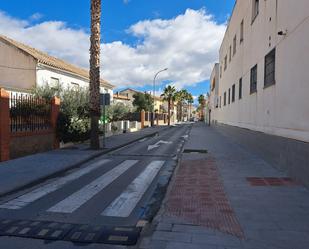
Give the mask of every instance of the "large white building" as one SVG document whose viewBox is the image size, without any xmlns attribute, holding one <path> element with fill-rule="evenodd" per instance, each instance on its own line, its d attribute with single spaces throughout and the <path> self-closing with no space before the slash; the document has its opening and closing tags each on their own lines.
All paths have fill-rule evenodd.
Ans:
<svg viewBox="0 0 309 249">
<path fill-rule="evenodd" d="M 60 85 L 65 88 L 68 87 L 78 88 L 89 87 L 89 71 L 77 67 L 57 58 L 50 56 L 47 54 L 4 36 L 0 35 L 0 87 L 7 89 L 7 90 L 19 92 L 27 91 L 36 86 L 41 86 L 47 84 L 53 87 Z M 113 95 L 113 85 L 104 80 L 101 80 L 101 93 L 109 93 L 112 99 Z"/>
<path fill-rule="evenodd" d="M 212 91 L 212 100 L 218 100 L 218 104 L 212 106 L 212 120 L 221 123 L 294 139 L 309 142 L 309 28 L 309 0 L 292 1 L 288 0 L 237 0 L 220 49 L 220 59 L 219 74 L 213 74 L 210 82 L 215 82 L 216 91 Z"/>
<path fill-rule="evenodd" d="M 219 54 L 219 65 L 215 66 L 210 80 L 211 84 L 210 110 L 211 124 L 220 124 L 215 126 L 218 130 L 259 155 L 266 161 L 286 172 L 309 186 L 309 92 L 309 0 L 237 0 L 222 43 Z"/>
</svg>

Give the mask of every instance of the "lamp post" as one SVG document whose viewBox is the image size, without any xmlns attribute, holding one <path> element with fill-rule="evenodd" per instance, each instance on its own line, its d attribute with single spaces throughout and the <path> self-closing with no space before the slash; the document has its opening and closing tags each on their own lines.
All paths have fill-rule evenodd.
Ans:
<svg viewBox="0 0 309 249">
<path fill-rule="evenodd" d="M 151 126 L 154 126 L 155 110 L 154 107 L 155 109 L 155 85 L 157 76 L 162 72 L 169 70 L 167 69 L 169 68 L 164 68 L 166 69 L 163 69 L 157 72 L 154 77 L 153 84 L 153 106 L 152 110 L 153 109 L 151 121 Z"/>
</svg>

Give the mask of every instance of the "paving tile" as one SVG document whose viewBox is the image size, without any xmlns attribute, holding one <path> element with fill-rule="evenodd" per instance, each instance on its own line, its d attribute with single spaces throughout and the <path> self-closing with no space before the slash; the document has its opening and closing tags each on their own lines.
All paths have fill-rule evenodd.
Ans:
<svg viewBox="0 0 309 249">
<path fill-rule="evenodd" d="M 200 234 L 211 235 L 215 235 L 216 233 L 216 231 L 211 229 L 199 226 L 188 225 L 178 224 L 174 224 L 172 231 L 177 232 L 182 232 L 192 234 Z"/>
<path fill-rule="evenodd" d="M 174 232 L 156 231 L 155 231 L 152 237 L 153 240 L 173 241 L 186 242 L 191 242 L 191 235 L 186 233 Z"/>
<path fill-rule="evenodd" d="M 204 245 L 187 243 L 173 242 L 169 242 L 167 245 L 166 249 L 217 249 L 217 247 L 213 245 Z"/>
<path fill-rule="evenodd" d="M 192 243 L 201 244 L 205 244 L 223 246 L 241 246 L 241 240 L 235 237 L 231 237 L 233 238 L 224 235 L 220 236 L 204 235 L 192 235 Z"/>
<path fill-rule="evenodd" d="M 159 231 L 172 231 L 173 224 L 171 223 L 165 223 L 161 222 L 157 225 L 156 230 Z M 180 230 L 179 232 L 181 232 Z"/>
</svg>

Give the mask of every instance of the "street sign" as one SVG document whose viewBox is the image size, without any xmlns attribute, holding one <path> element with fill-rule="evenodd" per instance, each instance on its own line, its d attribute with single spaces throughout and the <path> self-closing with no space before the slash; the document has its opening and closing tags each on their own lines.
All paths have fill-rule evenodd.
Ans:
<svg viewBox="0 0 309 249">
<path fill-rule="evenodd" d="M 108 106 L 110 105 L 110 94 L 108 93 L 104 93 L 106 94 L 100 94 L 100 105 L 103 106 L 103 105 Z"/>
</svg>

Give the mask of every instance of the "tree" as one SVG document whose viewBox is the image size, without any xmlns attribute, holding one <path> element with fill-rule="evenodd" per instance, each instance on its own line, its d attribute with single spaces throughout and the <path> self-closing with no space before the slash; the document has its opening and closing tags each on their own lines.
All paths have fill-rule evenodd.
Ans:
<svg viewBox="0 0 309 249">
<path fill-rule="evenodd" d="M 176 91 L 175 87 L 171 86 L 166 86 L 168 87 L 165 87 L 163 94 L 160 96 L 164 99 L 163 100 L 168 102 L 168 124 L 170 127 L 171 110 L 171 106 L 173 101 L 174 102 L 176 98 Z"/>
<path fill-rule="evenodd" d="M 90 51 L 90 103 L 91 126 L 90 137 L 90 143 L 91 149 L 100 149 L 99 132 L 100 105 L 100 54 L 101 16 L 101 0 L 91 0 L 91 31 L 90 44 L 91 42 Z"/>
<path fill-rule="evenodd" d="M 109 122 L 113 122 L 123 120 L 130 111 L 130 108 L 126 106 L 122 103 L 117 103 L 113 105 L 107 107 L 107 112 L 106 112 Z"/>
<path fill-rule="evenodd" d="M 183 120 L 183 107 L 186 102 L 188 98 L 189 92 L 188 94 L 187 90 L 184 89 L 179 91 L 176 94 L 176 99 L 178 102 L 178 107 L 179 111 L 178 120 L 184 121 Z"/>
<path fill-rule="evenodd" d="M 153 99 L 151 95 L 147 93 L 137 93 L 133 95 L 134 100 L 133 102 L 133 106 L 135 106 L 137 111 L 140 112 L 143 110 L 147 112 L 148 112 L 152 111 L 153 103 Z"/>
<path fill-rule="evenodd" d="M 187 97 L 187 99 L 189 107 L 189 118 L 191 118 L 191 115 L 192 105 L 194 102 L 194 101 L 193 97 L 191 93 L 189 93 Z"/>
<path fill-rule="evenodd" d="M 201 94 L 198 98 L 199 106 L 201 108 L 199 108 L 201 111 L 201 119 L 204 120 L 205 116 L 204 118 L 204 113 L 206 101 L 205 96 Z"/>
</svg>

